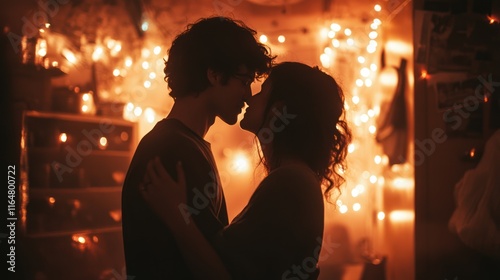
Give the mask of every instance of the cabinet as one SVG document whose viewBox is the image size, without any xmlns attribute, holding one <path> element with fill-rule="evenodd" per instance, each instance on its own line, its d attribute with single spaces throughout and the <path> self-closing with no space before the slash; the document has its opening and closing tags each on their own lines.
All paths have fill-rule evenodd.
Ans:
<svg viewBox="0 0 500 280">
<path fill-rule="evenodd" d="M 26 272 L 25 279 L 120 279 L 124 266 L 121 229 L 121 189 L 137 140 L 137 125 L 122 119 L 31 111 L 24 111 L 21 130 L 20 223 L 20 235 L 22 239 L 23 265 Z"/>
</svg>

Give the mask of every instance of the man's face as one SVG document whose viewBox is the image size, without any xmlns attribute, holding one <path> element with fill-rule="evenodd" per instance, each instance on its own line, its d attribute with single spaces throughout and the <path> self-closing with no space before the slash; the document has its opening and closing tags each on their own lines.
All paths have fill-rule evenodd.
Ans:
<svg viewBox="0 0 500 280">
<path fill-rule="evenodd" d="M 236 123 L 238 115 L 240 114 L 246 102 L 251 96 L 251 84 L 254 80 L 254 73 L 247 70 L 246 67 L 240 67 L 239 71 L 228 79 L 226 84 L 220 84 L 215 85 L 214 96 L 212 103 L 215 115 L 228 124 L 232 125 Z"/>
</svg>

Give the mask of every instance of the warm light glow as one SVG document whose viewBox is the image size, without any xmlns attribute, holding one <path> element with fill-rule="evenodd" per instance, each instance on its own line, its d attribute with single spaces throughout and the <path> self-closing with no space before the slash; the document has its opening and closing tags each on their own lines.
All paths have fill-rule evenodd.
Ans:
<svg viewBox="0 0 500 280">
<path fill-rule="evenodd" d="M 326 28 L 322 28 L 320 31 L 320 36 L 324 39 L 326 39 L 328 35 L 329 30 Z"/>
<path fill-rule="evenodd" d="M 374 53 L 376 50 L 376 46 L 374 45 L 368 45 L 366 49 L 368 53 Z"/>
<path fill-rule="evenodd" d="M 347 27 L 344 31 L 344 33 L 346 36 L 350 36 L 352 33 L 352 31 L 348 28 Z"/>
<path fill-rule="evenodd" d="M 389 213 L 389 219 L 393 222 L 406 222 L 413 221 L 414 219 L 414 212 L 409 210 L 396 210 Z"/>
<path fill-rule="evenodd" d="M 370 70 L 375 72 L 375 70 L 376 72 L 378 68 L 376 64 L 372 63 L 370 66 Z"/>
<path fill-rule="evenodd" d="M 333 31 L 337 32 L 341 30 L 341 26 L 340 25 L 336 23 L 332 23 L 331 26 L 330 26 Z"/>
<path fill-rule="evenodd" d="M 151 79 L 155 79 L 156 77 L 156 73 L 154 72 L 150 72 L 149 75 L 150 80 Z"/>
<path fill-rule="evenodd" d="M 340 45 L 340 41 L 337 39 L 333 39 L 332 42 L 333 47 L 338 48 Z"/>
<path fill-rule="evenodd" d="M 382 221 L 383 220 L 385 219 L 385 213 L 383 211 L 379 211 L 377 214 L 377 219 Z"/>
<path fill-rule="evenodd" d="M 348 38 L 346 41 L 349 46 L 350 46 L 354 45 L 354 40 L 352 38 Z"/>
<path fill-rule="evenodd" d="M 142 67 L 145 71 L 146 70 L 150 67 L 149 62 L 145 61 L 142 63 Z"/>
<path fill-rule="evenodd" d="M 386 43 L 385 47 L 388 52 L 396 54 L 411 54 L 413 51 L 413 45 L 402 41 L 398 41 L 392 40 Z"/>
<path fill-rule="evenodd" d="M 161 47 L 159 46 L 155 46 L 153 50 L 153 51 L 155 55 L 159 55 L 161 51 Z"/>
<path fill-rule="evenodd" d="M 367 60 L 362 56 L 358 56 L 358 58 L 357 59 L 359 63 L 363 63 Z"/>
<path fill-rule="evenodd" d="M 328 38 L 332 39 L 333 38 L 335 37 L 336 33 L 335 31 L 331 30 L 329 31 L 328 32 Z"/>
<path fill-rule="evenodd" d="M 496 19 L 494 17 L 488 16 L 487 15 L 487 19 L 488 19 L 490 24 L 492 24 L 496 22 Z"/>
<path fill-rule="evenodd" d="M 142 114 L 142 108 L 138 106 L 134 108 L 133 111 L 134 115 L 138 117 L 139 116 Z"/>
<path fill-rule="evenodd" d="M 83 105 L 81 106 L 81 110 L 83 113 L 87 113 L 89 110 L 89 109 L 88 105 Z"/>
<path fill-rule="evenodd" d="M 347 205 L 341 205 L 339 208 L 340 213 L 344 214 L 345 213 L 349 210 L 348 209 Z"/>
<path fill-rule="evenodd" d="M 145 32 L 146 31 L 149 29 L 149 23 L 146 21 L 144 21 L 141 25 L 141 30 Z"/>
<path fill-rule="evenodd" d="M 151 82 L 148 80 L 144 82 L 144 87 L 146 88 L 150 88 L 151 86 Z"/>
<path fill-rule="evenodd" d="M 108 142 L 107 138 L 105 137 L 101 137 L 99 140 L 100 148 L 103 148 L 107 146 Z"/>
<path fill-rule="evenodd" d="M 332 49 L 329 47 L 325 47 L 324 52 L 325 54 L 330 55 L 332 54 Z"/>
<path fill-rule="evenodd" d="M 262 34 L 259 38 L 259 41 L 262 43 L 267 43 L 268 39 L 266 35 Z"/>
<path fill-rule="evenodd" d="M 372 80 L 370 79 L 365 79 L 364 83 L 366 87 L 371 87 L 372 85 Z"/>
<path fill-rule="evenodd" d="M 125 60 L 125 66 L 127 67 L 131 67 L 131 66 L 133 62 L 131 58 L 130 57 L 126 57 Z"/>
<path fill-rule="evenodd" d="M 370 125 L 368 129 L 371 134 L 375 134 L 377 130 L 375 126 L 374 125 Z"/>
<path fill-rule="evenodd" d="M 379 4 L 377 4 L 374 6 L 374 10 L 377 12 L 380 12 L 382 8 Z"/>
<path fill-rule="evenodd" d="M 398 178 L 393 179 L 392 184 L 393 187 L 397 189 L 413 189 L 414 185 L 414 181 L 412 179 L 408 178 L 400 177 L 396 177 Z"/>
<path fill-rule="evenodd" d="M 382 23 L 380 19 L 376 18 L 373 20 L 373 24 L 374 23 L 378 25 L 380 25 Z"/>
<path fill-rule="evenodd" d="M 49 204 L 53 205 L 56 201 L 54 197 L 49 197 L 48 202 L 49 200 Z"/>
<path fill-rule="evenodd" d="M 372 39 L 373 39 L 377 38 L 378 34 L 376 31 L 371 31 L 369 34 L 369 38 Z"/>
<path fill-rule="evenodd" d="M 428 72 L 426 70 L 422 70 L 421 73 L 420 78 L 422 79 L 426 79 L 428 76 Z"/>
<path fill-rule="evenodd" d="M 250 166 L 248 158 L 243 154 L 241 153 L 239 153 L 235 155 L 232 161 L 232 165 L 231 166 L 233 171 L 237 173 L 243 173 L 248 171 Z"/>
<path fill-rule="evenodd" d="M 82 96 L 82 100 L 86 102 L 90 101 L 90 94 L 88 93 L 84 93 Z"/>
<path fill-rule="evenodd" d="M 154 123 L 155 119 L 156 119 L 156 115 L 155 111 L 151 108 L 149 108 L 149 107 L 145 109 L 144 114 L 145 117 L 147 122 L 150 123 Z"/>
<path fill-rule="evenodd" d="M 114 69 L 113 72 L 113 76 L 118 77 L 120 74 L 120 70 L 118 69 Z"/>
<path fill-rule="evenodd" d="M 355 148 L 355 145 L 351 143 L 351 144 L 348 145 L 348 152 L 350 153 L 354 152 Z"/>
<path fill-rule="evenodd" d="M 376 164 L 380 164 L 382 160 L 381 156 L 377 155 L 374 157 L 374 161 Z"/>
<path fill-rule="evenodd" d="M 65 143 L 66 142 L 68 138 L 66 133 L 61 133 L 59 137 L 60 142 L 61 142 Z"/>
<path fill-rule="evenodd" d="M 370 25 L 371 29 L 376 30 L 378 28 L 378 24 L 374 23 L 373 23 Z"/>
<path fill-rule="evenodd" d="M 38 46 L 37 55 L 41 57 L 45 57 L 47 53 L 47 41 L 44 39 L 40 39 Z"/>
<path fill-rule="evenodd" d="M 278 36 L 278 40 L 280 43 L 284 43 L 286 39 L 284 35 L 280 35 Z"/>
<path fill-rule="evenodd" d="M 378 179 L 377 176 L 373 175 L 371 175 L 369 179 L 369 181 L 373 184 L 375 184 L 376 183 Z"/>
<path fill-rule="evenodd" d="M 323 67 L 328 68 L 332 65 L 330 65 L 331 61 L 330 56 L 326 54 L 321 54 L 320 56 L 320 60 L 322 64 Z"/>
<path fill-rule="evenodd" d="M 355 210 L 356 212 L 360 210 L 361 208 L 361 207 L 360 203 L 354 203 L 352 207 L 354 212 Z"/>
<path fill-rule="evenodd" d="M 368 77 L 370 74 L 370 70 L 367 68 L 365 67 L 361 69 L 360 72 L 361 76 L 366 77 Z"/>
<path fill-rule="evenodd" d="M 359 96 L 353 96 L 352 99 L 352 101 L 354 104 L 358 104 L 360 100 Z"/>
<path fill-rule="evenodd" d="M 76 58 L 76 57 L 73 52 L 65 48 L 62 50 L 62 54 L 70 63 L 75 64 L 76 64 L 77 59 Z"/>
<path fill-rule="evenodd" d="M 94 51 L 92 55 L 92 59 L 95 61 L 97 61 L 101 59 L 104 53 L 104 51 L 102 47 L 101 46 L 97 46 Z"/>
<path fill-rule="evenodd" d="M 359 79 L 357 79 L 356 82 L 355 82 L 358 87 L 364 86 L 362 85 L 364 84 L 363 80 Z"/>
<path fill-rule="evenodd" d="M 359 196 L 359 190 L 355 188 L 351 190 L 351 195 L 352 197 L 356 197 Z"/>
</svg>

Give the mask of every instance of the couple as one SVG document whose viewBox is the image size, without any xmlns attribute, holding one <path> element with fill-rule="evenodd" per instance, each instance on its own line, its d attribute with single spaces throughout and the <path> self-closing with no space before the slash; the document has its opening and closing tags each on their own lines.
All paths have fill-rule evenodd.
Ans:
<svg viewBox="0 0 500 280">
<path fill-rule="evenodd" d="M 164 73 L 175 102 L 171 112 L 141 139 L 128 171 L 122 193 L 123 234 L 127 275 L 133 280 L 183 279 L 317 279 L 319 272 L 317 265 L 322 242 L 324 217 L 323 198 L 340 185 L 343 179 L 338 170 L 343 167 L 350 136 L 349 130 L 344 120 L 344 101 L 341 89 L 333 78 L 320 70 L 297 62 L 285 62 L 276 65 L 267 47 L 257 42 L 255 36 L 256 32 L 240 22 L 221 17 L 204 18 L 191 25 L 173 41 Z M 246 102 L 248 106 L 240 127 L 255 134 L 260 143 L 261 161 L 267 172 L 245 209 L 229 224 L 224 195 L 210 145 L 203 138 L 217 117 L 232 126 Z M 252 95 L 250 86 L 253 80 L 266 76 L 259 93 Z"/>
</svg>

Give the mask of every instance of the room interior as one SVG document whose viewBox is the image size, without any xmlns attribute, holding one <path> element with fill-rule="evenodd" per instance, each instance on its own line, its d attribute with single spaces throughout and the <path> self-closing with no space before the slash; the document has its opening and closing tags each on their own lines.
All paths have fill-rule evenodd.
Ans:
<svg viewBox="0 0 500 280">
<path fill-rule="evenodd" d="M 162 74 L 168 48 L 175 36 L 198 18 L 220 15 L 240 20 L 257 32 L 256 37 L 270 48 L 279 61 L 299 61 L 320 68 L 340 81 L 346 95 L 347 119 L 353 130 L 354 140 L 349 146 L 346 180 L 334 202 L 325 203 L 325 228 L 323 243 L 339 245 L 337 250 L 324 247 L 319 259 L 321 270 L 320 279 L 388 279 L 491 279 L 485 267 L 491 267 L 490 259 L 464 242 L 449 226 L 449 220 L 457 205 L 455 187 L 467 170 L 474 169 L 481 160 L 486 142 L 500 127 L 500 97 L 494 90 L 500 56 L 496 44 L 499 39 L 500 2 L 493 0 L 358 0 L 354 1 L 314 0 L 24 0 L 5 3 L 1 12 L 2 36 L 2 63 L 6 66 L 4 99 L 9 162 L 16 166 L 16 247 L 17 279 L 126 279 L 120 228 L 120 192 L 127 167 L 138 141 L 160 120 L 169 114 L 173 102 Z M 229 126 L 218 119 L 205 138 L 211 144 L 226 196 L 230 220 L 242 210 L 263 175 L 253 135 L 236 126 Z M 259 92 L 261 80 L 252 84 L 252 92 Z"/>
</svg>

